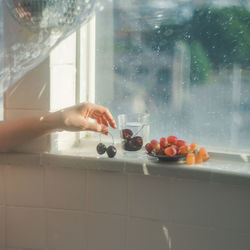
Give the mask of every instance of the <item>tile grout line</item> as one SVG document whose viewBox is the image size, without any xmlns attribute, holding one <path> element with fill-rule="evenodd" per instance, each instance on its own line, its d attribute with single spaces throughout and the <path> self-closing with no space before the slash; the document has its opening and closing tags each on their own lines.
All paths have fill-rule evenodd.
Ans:
<svg viewBox="0 0 250 250">
<path fill-rule="evenodd" d="M 4 234 L 3 238 L 4 236 L 3 242 L 4 240 L 4 247 L 7 248 L 7 204 L 6 206 L 7 200 L 7 190 L 6 186 L 7 186 L 6 182 L 7 178 L 7 168 L 11 166 L 8 165 L 5 165 L 3 169 L 2 176 L 3 177 L 4 177 L 3 183 L 4 187 L 3 186 L 4 191 L 3 189 L 4 195 Z"/>
<path fill-rule="evenodd" d="M 3 247 L 6 248 L 6 238 L 7 226 L 6 213 L 7 215 L 6 208 L 6 185 L 5 170 L 6 166 L 2 166 L 1 171 L 2 172 L 1 175 L 2 180 L 3 184 L 3 188 L 2 192 L 3 196 L 3 212 L 2 210 L 3 214 L 3 227 L 4 231 L 2 237 L 3 235 Z"/>
<path fill-rule="evenodd" d="M 126 188 L 127 204 L 127 209 L 126 224 L 125 229 L 126 227 L 125 232 L 125 250 L 128 250 L 128 230 L 129 224 L 128 226 L 129 222 L 129 211 L 130 207 L 129 202 L 129 176 L 126 172 L 126 183 L 127 187 Z M 126 168 L 126 162 L 124 162 L 124 168 Z"/>
<path fill-rule="evenodd" d="M 47 216 L 46 201 L 45 182 L 45 167 L 42 163 L 41 158 L 41 154 L 40 156 L 40 167 L 42 167 L 43 179 L 43 206 L 44 220 L 43 224 L 44 230 L 44 249 L 47 250 L 47 237 L 48 239 L 47 230 Z"/>
<path fill-rule="evenodd" d="M 85 210 L 87 215 L 86 218 L 87 216 L 85 224 L 86 234 L 86 249 L 88 250 L 89 248 L 89 243 L 88 238 L 89 232 L 88 228 L 89 229 L 88 225 L 89 219 L 89 208 L 88 204 L 89 200 L 89 184 L 88 186 L 89 182 L 89 170 L 84 170 L 86 171 L 85 174 L 86 178 L 85 176 L 86 184 L 85 183 L 86 187 L 86 203 L 85 201 L 86 206 Z"/>
</svg>

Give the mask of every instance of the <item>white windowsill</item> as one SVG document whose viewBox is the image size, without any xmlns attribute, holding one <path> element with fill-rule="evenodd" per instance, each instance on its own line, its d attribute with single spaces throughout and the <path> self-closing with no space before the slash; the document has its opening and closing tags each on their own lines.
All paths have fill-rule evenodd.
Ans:
<svg viewBox="0 0 250 250">
<path fill-rule="evenodd" d="M 250 155 L 243 155 L 245 156 L 221 153 L 214 153 L 210 152 L 210 160 L 199 165 L 188 166 L 188 165 L 182 163 L 158 162 L 149 158 L 143 150 L 136 152 L 130 152 L 124 153 L 117 143 L 116 147 L 118 150 L 117 155 L 113 158 L 108 158 L 106 154 L 101 156 L 97 154 L 96 149 L 97 143 L 86 141 L 86 144 L 76 148 L 61 152 L 54 152 L 37 154 L 9 153 L 1 154 L 0 160 L 0 164 L 19 165 L 37 165 L 78 168 L 89 170 L 96 170 L 114 172 L 118 172 L 126 174 L 135 174 L 151 176 L 168 176 L 176 178 L 185 178 L 203 181 L 229 183 L 227 184 L 240 185 L 245 185 L 250 186 Z"/>
</svg>

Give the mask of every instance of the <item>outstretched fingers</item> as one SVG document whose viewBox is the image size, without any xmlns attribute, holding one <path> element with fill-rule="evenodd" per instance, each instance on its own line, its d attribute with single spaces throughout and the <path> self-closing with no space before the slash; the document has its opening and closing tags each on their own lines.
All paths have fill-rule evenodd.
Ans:
<svg viewBox="0 0 250 250">
<path fill-rule="evenodd" d="M 94 122 L 93 122 L 86 120 L 85 119 L 82 123 L 82 130 L 92 131 L 97 132 L 99 132 L 106 135 L 108 134 L 108 127 L 104 125 L 97 122 L 98 123 Z"/>
<path fill-rule="evenodd" d="M 104 111 L 103 115 L 104 119 L 108 122 L 111 127 L 116 129 L 117 127 L 114 119 L 112 115 L 109 110 L 105 108 Z"/>
<path fill-rule="evenodd" d="M 99 117 L 96 119 L 99 124 L 102 124 L 108 127 L 109 125 L 109 124 L 106 119 L 102 118 L 103 117 Z"/>
<path fill-rule="evenodd" d="M 117 128 L 115 121 L 113 117 L 108 109 L 103 107 L 104 108 L 98 109 L 96 110 L 92 113 L 91 118 L 95 119 L 96 121 L 105 125 L 105 126 L 109 126 L 109 125 L 113 128 Z"/>
</svg>

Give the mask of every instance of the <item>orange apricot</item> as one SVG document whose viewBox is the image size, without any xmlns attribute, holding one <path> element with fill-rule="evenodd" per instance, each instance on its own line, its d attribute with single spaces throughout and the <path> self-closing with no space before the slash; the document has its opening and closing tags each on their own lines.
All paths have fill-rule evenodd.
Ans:
<svg viewBox="0 0 250 250">
<path fill-rule="evenodd" d="M 193 153 L 188 153 L 186 157 L 186 162 L 188 165 L 192 165 L 195 164 L 195 154 Z"/>
<path fill-rule="evenodd" d="M 198 149 L 198 145 L 197 144 L 193 142 L 193 144 L 192 142 L 189 146 L 191 151 L 194 151 Z"/>
<path fill-rule="evenodd" d="M 203 147 L 199 149 L 199 154 L 201 157 L 203 161 L 207 161 L 209 159 L 209 155 L 204 147 Z"/>
<path fill-rule="evenodd" d="M 200 154 L 195 154 L 195 164 L 199 164 L 203 162 L 203 160 Z"/>
</svg>

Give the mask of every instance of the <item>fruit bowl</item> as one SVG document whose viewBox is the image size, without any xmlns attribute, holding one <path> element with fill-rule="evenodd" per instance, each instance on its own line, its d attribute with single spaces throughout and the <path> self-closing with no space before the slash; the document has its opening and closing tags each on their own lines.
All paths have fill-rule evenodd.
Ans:
<svg viewBox="0 0 250 250">
<path fill-rule="evenodd" d="M 152 153 L 147 153 L 148 156 L 158 159 L 160 161 L 176 162 L 180 162 L 178 161 L 185 162 L 186 160 L 186 155 L 179 155 L 171 156 L 163 155 L 159 155 Z"/>
<path fill-rule="evenodd" d="M 154 139 L 149 142 L 145 145 L 145 149 L 148 155 L 152 157 L 156 158 L 160 161 L 173 161 L 177 162 L 179 161 L 188 165 L 199 164 L 208 160 L 209 159 L 209 155 L 204 147 L 199 148 L 197 144 L 194 142 L 188 145 L 184 140 L 180 140 L 175 136 L 169 136 L 167 137 L 162 137 L 161 136 L 160 141 L 158 141 Z"/>
</svg>

